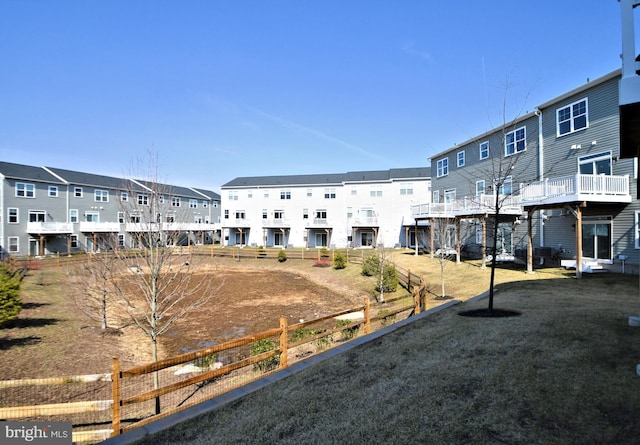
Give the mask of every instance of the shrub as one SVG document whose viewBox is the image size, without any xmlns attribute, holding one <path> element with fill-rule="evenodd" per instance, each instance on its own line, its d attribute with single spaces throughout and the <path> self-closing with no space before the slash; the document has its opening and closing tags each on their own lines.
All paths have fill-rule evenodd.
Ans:
<svg viewBox="0 0 640 445">
<path fill-rule="evenodd" d="M 347 258 L 345 254 L 341 252 L 337 252 L 334 257 L 333 266 L 336 269 L 342 269 L 346 268 L 347 264 Z"/>
<path fill-rule="evenodd" d="M 268 339 L 262 339 L 252 344 L 251 348 L 251 352 L 252 356 L 255 356 L 276 349 L 276 346 L 274 342 Z M 260 361 L 254 364 L 254 370 L 262 372 L 266 372 L 275 369 L 279 366 L 279 358 L 277 355 Z"/>
<path fill-rule="evenodd" d="M 396 269 L 394 265 L 387 263 L 384 266 L 383 270 L 382 287 L 384 292 L 392 292 L 396 291 L 399 281 Z M 376 287 L 376 291 L 381 291 L 379 283 Z"/>
<path fill-rule="evenodd" d="M 326 258 L 330 257 L 330 255 L 328 250 L 326 247 L 322 247 L 320 251 L 320 257 L 322 258 Z"/>
<path fill-rule="evenodd" d="M 378 255 L 368 255 L 364 260 L 362 266 L 362 274 L 368 276 L 374 276 L 379 273 L 380 261 Z"/>
<path fill-rule="evenodd" d="M 331 264 L 330 260 L 326 258 L 322 258 L 320 259 L 316 259 L 314 262 L 313 266 L 316 267 L 329 267 Z"/>
<path fill-rule="evenodd" d="M 333 340 L 331 336 L 327 335 L 328 336 L 321 337 L 313 341 L 314 346 L 320 351 L 327 349 L 330 347 Z"/>
<path fill-rule="evenodd" d="M 356 325 L 344 329 L 341 331 L 343 340 L 347 341 L 352 339 L 356 337 L 359 330 L 360 325 Z M 337 320 L 336 327 L 346 326 L 352 323 L 352 320 Z"/>
<path fill-rule="evenodd" d="M 378 312 L 378 316 L 383 317 L 380 321 L 382 327 L 389 325 L 394 323 L 396 317 L 395 313 L 394 315 L 387 316 L 385 317 L 383 316 L 390 312 L 389 311 L 388 309 L 383 309 Z"/>
<path fill-rule="evenodd" d="M 287 255 L 285 251 L 284 250 L 280 250 L 278 253 L 277 258 L 280 263 L 285 262 L 287 259 Z"/>
<path fill-rule="evenodd" d="M 218 354 L 214 353 L 215 354 L 212 354 L 201 357 L 196 358 L 193 362 L 194 365 L 199 367 L 202 368 L 209 368 L 218 361 Z"/>
<path fill-rule="evenodd" d="M 19 294 L 20 293 L 21 277 L 18 272 L 12 272 L 5 263 L 0 266 L 0 325 L 16 318 L 22 307 L 22 303 Z"/>
</svg>

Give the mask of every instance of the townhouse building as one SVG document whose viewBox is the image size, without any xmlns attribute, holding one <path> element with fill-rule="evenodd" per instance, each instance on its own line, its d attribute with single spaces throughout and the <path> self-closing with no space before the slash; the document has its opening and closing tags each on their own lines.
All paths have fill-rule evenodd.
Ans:
<svg viewBox="0 0 640 445">
<path fill-rule="evenodd" d="M 409 214 L 410 206 L 430 196 L 431 169 L 427 167 L 326 174 L 249 177 L 239 177 L 221 186 L 223 214 L 221 220 L 223 244 L 230 246 L 326 247 L 393 247 L 410 245 L 415 236 L 416 223 Z"/>
<path fill-rule="evenodd" d="M 120 178 L 50 167 L 37 167 L 0 161 L 0 215 L 3 215 L 0 226 L 0 251 L 2 255 L 29 256 L 41 256 L 58 253 L 67 254 L 83 251 L 91 252 L 115 247 L 136 247 L 139 238 L 136 234 L 150 227 L 142 224 L 153 224 L 153 230 L 173 233 L 170 238 L 173 243 L 186 244 L 210 243 L 219 239 L 220 197 L 217 193 L 201 189 L 150 183 L 134 179 Z"/>
<path fill-rule="evenodd" d="M 449 217 L 457 224 L 455 240 L 459 254 L 462 246 L 476 244 L 482 251 L 496 243 L 500 260 L 525 260 L 529 271 L 534 265 L 555 260 L 565 266 L 576 268 L 578 273 L 607 269 L 637 271 L 640 258 L 639 229 L 640 207 L 633 197 L 637 196 L 637 158 L 623 159 L 620 155 L 620 114 L 618 100 L 621 71 L 617 70 L 585 84 L 540 105 L 534 111 L 440 153 L 431 158 L 433 177 L 431 202 L 412 207 L 412 216 L 417 219 L 433 221 Z M 498 195 L 498 234 L 495 240 L 491 238 Z"/>
</svg>

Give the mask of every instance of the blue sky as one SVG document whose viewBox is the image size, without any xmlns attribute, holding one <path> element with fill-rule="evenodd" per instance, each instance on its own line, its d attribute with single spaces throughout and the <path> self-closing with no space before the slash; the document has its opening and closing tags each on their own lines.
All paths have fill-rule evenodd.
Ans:
<svg viewBox="0 0 640 445">
<path fill-rule="evenodd" d="M 151 150 L 160 156 L 162 176 L 172 183 L 214 189 L 239 176 L 325 173 L 427 166 L 429 157 L 500 124 L 505 96 L 508 118 L 515 117 L 556 96 L 621 67 L 620 7 L 616 0 L 461 1 L 357 0 L 165 1 L 3 0 L 0 4 L 0 160 L 35 165 L 43 165 L 108 175 L 123 175 L 130 171 L 136 158 Z"/>
</svg>

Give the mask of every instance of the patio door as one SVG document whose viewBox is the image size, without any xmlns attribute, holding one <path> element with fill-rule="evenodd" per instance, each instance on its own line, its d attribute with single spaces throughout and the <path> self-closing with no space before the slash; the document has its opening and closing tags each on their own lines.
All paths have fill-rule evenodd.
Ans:
<svg viewBox="0 0 640 445">
<path fill-rule="evenodd" d="M 596 218 L 584 218 L 582 226 L 582 253 L 583 257 L 599 260 L 611 260 L 611 217 L 598 217 Z"/>
<path fill-rule="evenodd" d="M 280 232 L 275 232 L 274 235 L 274 245 L 277 246 L 283 246 L 284 244 L 283 238 L 283 234 Z"/>
<path fill-rule="evenodd" d="M 513 254 L 512 229 L 511 224 L 507 223 L 500 223 L 498 227 L 497 238 L 497 246 L 496 244 L 498 254 L 502 253 Z"/>
<path fill-rule="evenodd" d="M 361 232 L 361 246 L 366 246 L 368 247 L 373 246 L 374 242 L 374 238 L 373 233 L 374 232 L 365 231 Z"/>
<path fill-rule="evenodd" d="M 316 233 L 315 236 L 315 247 L 326 247 L 327 245 L 327 234 L 325 233 Z"/>
</svg>

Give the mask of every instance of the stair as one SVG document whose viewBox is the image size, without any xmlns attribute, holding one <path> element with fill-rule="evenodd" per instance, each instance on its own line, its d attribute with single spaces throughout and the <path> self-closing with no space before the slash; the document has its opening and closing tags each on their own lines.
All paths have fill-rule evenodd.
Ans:
<svg viewBox="0 0 640 445">
<path fill-rule="evenodd" d="M 582 266 L 582 273 L 605 273 L 609 271 L 603 267 L 604 266 L 596 261 L 583 261 Z M 561 266 L 567 269 L 576 269 L 576 259 L 572 260 L 561 260 Z"/>
</svg>

